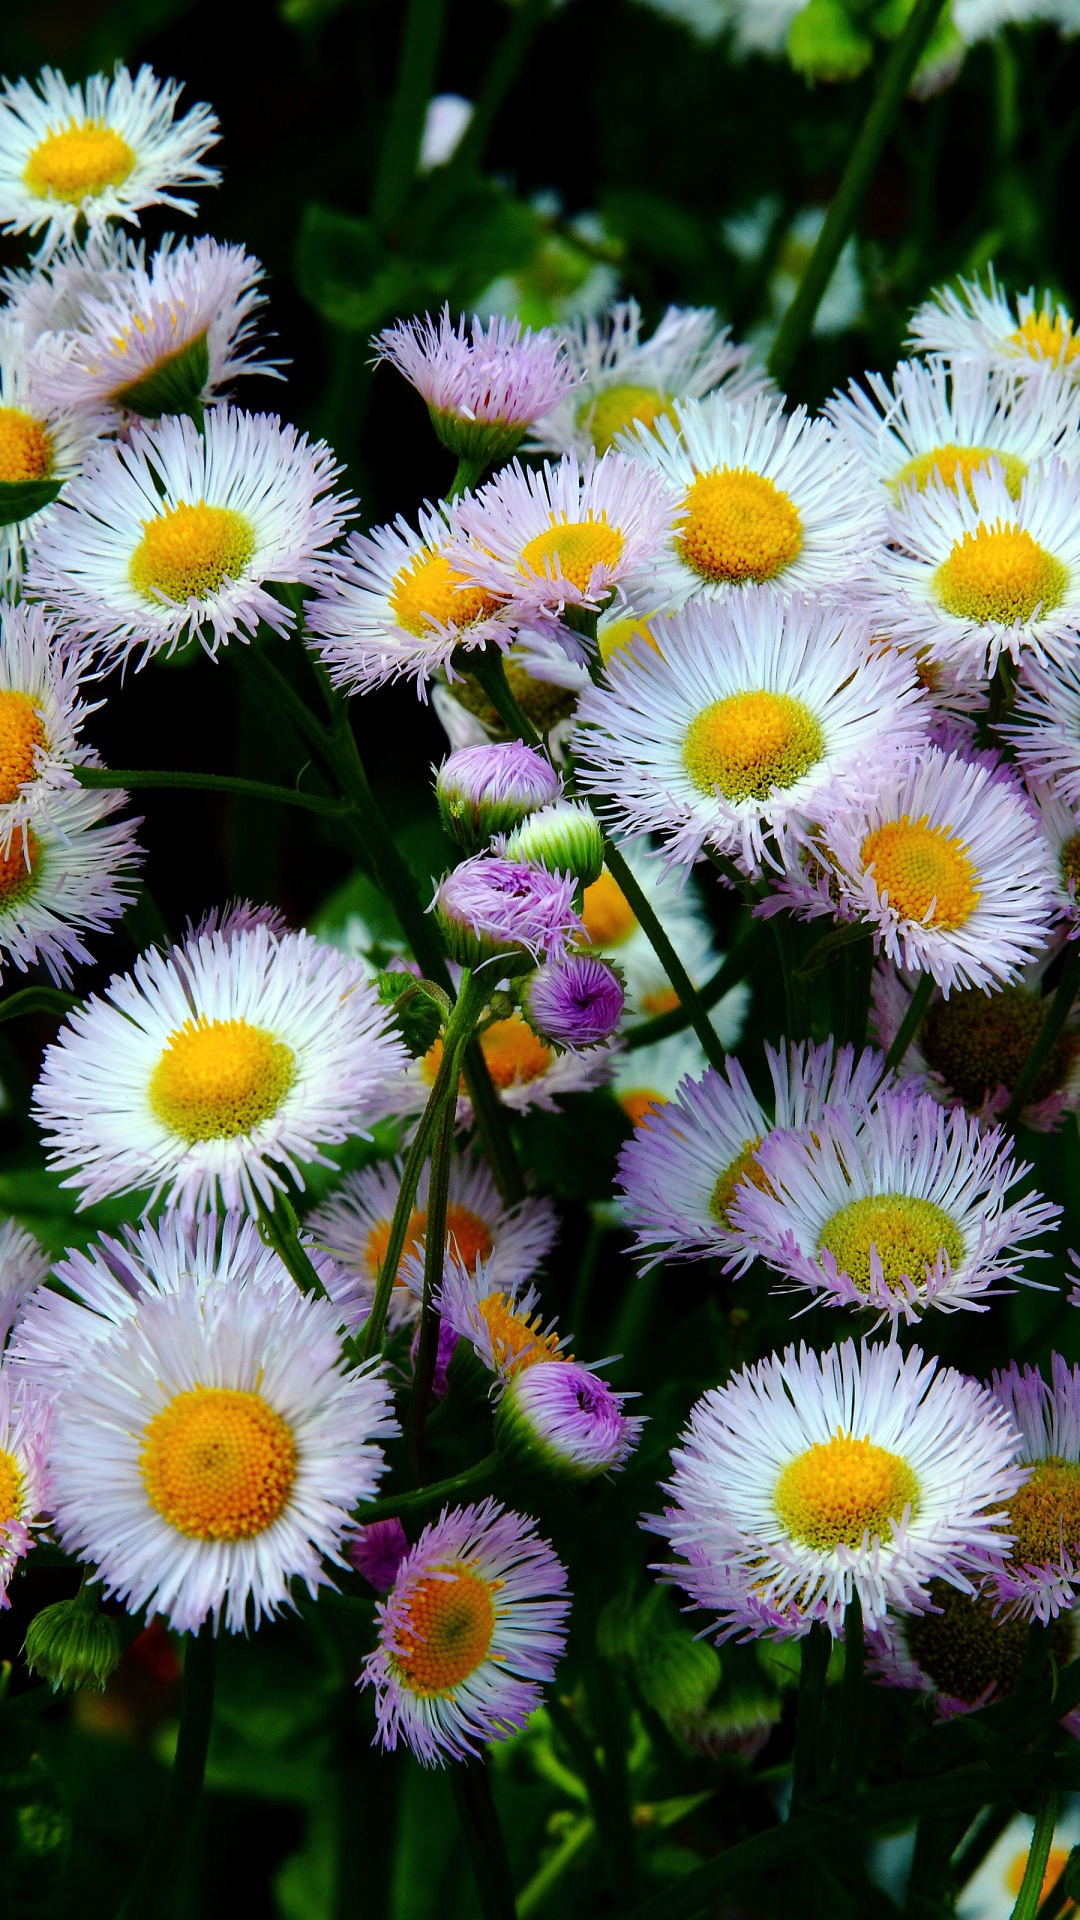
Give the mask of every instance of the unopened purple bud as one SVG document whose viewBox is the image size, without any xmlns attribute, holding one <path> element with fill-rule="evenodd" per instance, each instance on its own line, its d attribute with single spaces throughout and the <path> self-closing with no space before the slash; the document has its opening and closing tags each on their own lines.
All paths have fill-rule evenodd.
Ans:
<svg viewBox="0 0 1080 1920">
<path fill-rule="evenodd" d="M 583 930 L 574 902 L 574 878 L 480 854 L 454 868 L 439 885 L 433 905 L 451 957 L 463 966 L 475 967 L 497 960 L 507 973 L 519 972 L 542 956 L 562 957 L 569 941 Z"/>
<path fill-rule="evenodd" d="M 409 1544 L 401 1521 L 395 1517 L 360 1527 L 347 1545 L 346 1552 L 351 1564 L 379 1594 L 388 1592 L 394 1583 L 399 1565 L 409 1550 Z"/>
<path fill-rule="evenodd" d="M 495 1417 L 495 1439 L 500 1452 L 522 1465 L 576 1479 L 587 1479 L 621 1467 L 637 1445 L 644 1420 L 622 1412 L 626 1395 L 615 1392 L 601 1377 L 574 1361 L 555 1360 L 523 1370 L 511 1378 L 498 1404 Z"/>
<path fill-rule="evenodd" d="M 590 954 L 570 954 L 561 960 L 541 966 L 530 979 L 523 1007 L 531 1024 L 542 1038 L 561 1048 L 577 1052 L 607 1040 L 618 1027 L 623 1013 L 625 997 L 621 980 L 610 965 Z"/>
<path fill-rule="evenodd" d="M 560 794 L 561 782 L 550 762 L 535 750 L 518 741 L 464 747 L 450 754 L 439 769 L 434 790 L 446 831 L 470 854 L 481 849 L 497 834 L 510 832 L 533 812 L 550 804 Z"/>
</svg>

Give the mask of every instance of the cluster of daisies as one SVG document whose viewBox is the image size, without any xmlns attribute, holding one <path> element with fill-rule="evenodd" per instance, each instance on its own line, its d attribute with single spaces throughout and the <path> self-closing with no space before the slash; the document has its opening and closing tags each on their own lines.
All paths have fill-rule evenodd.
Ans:
<svg viewBox="0 0 1080 1920">
<path fill-rule="evenodd" d="M 1016 1677 L 1026 1620 L 1054 1621 L 1067 1648 L 1080 1584 L 1080 1370 L 1008 1370 L 983 1386 L 900 1344 L 899 1325 L 987 1303 L 1027 1276 L 1061 1210 L 1027 1187 L 1005 1121 L 1050 1128 L 1080 1102 L 1080 1046 L 1064 1016 L 1034 1074 L 1024 1074 L 1079 926 L 1080 811 L 1080 348 L 1064 311 L 969 285 L 930 301 L 911 323 L 917 357 L 834 398 L 819 417 L 791 408 L 710 312 L 672 309 L 649 339 L 633 302 L 560 334 L 439 317 L 388 328 L 377 350 L 421 392 L 457 478 L 416 520 L 343 536 L 353 512 L 329 449 L 230 402 L 233 381 L 260 368 L 261 268 L 239 248 L 170 238 L 151 256 L 117 224 L 210 180 L 214 119 L 147 72 L 72 88 L 54 73 L 0 91 L 0 226 L 41 237 L 31 265 L 8 276 L 0 325 L 0 507 L 6 514 L 0 644 L 0 951 L 62 984 L 132 897 L 138 848 L 83 731 L 93 689 L 129 660 L 296 633 L 338 695 L 365 696 L 402 677 L 433 703 L 450 740 L 434 797 L 461 859 L 435 884 L 431 922 L 455 997 L 352 925 L 330 943 L 248 903 L 213 913 L 72 1009 L 45 1056 L 33 1101 L 49 1164 L 84 1203 L 128 1196 L 133 1224 L 55 1264 L 14 1224 L 0 1239 L 0 1586 L 44 1532 L 85 1567 L 91 1591 L 181 1631 L 241 1631 L 328 1582 L 363 1577 L 379 1596 L 376 1643 L 363 1668 L 385 1744 L 404 1739 L 423 1762 L 463 1756 L 525 1724 L 563 1651 L 567 1572 L 531 1520 L 487 1498 L 416 1529 L 378 1508 L 401 1392 L 450 1400 L 470 1372 L 488 1392 L 493 1446 L 506 1471 L 587 1481 L 625 1466 L 643 1423 L 545 1312 L 538 1280 L 558 1227 L 547 1198 L 507 1198 L 479 1149 L 478 1091 L 512 1115 L 607 1083 L 627 1118 L 617 1204 L 642 1261 L 715 1258 L 730 1272 L 875 1321 L 875 1338 L 766 1358 L 704 1396 L 675 1452 L 666 1511 L 646 1522 L 668 1543 L 664 1571 L 729 1635 L 839 1634 L 857 1598 L 883 1679 L 933 1692 L 944 1712 L 980 1703 Z M 793 1034 L 766 1055 L 771 1095 L 734 1058 L 749 992 L 716 949 L 694 868 L 744 897 L 752 922 L 823 921 L 822 939 L 872 957 L 875 1046 Z M 388 1125 L 406 1160 L 377 1156 L 342 1176 L 335 1149 Z M 460 1008 L 473 1009 L 478 1066 L 461 1075 Z M 715 1017 L 680 1031 L 688 982 Z M 452 1137 L 450 1164 L 423 1165 L 424 1142 Z"/>
</svg>

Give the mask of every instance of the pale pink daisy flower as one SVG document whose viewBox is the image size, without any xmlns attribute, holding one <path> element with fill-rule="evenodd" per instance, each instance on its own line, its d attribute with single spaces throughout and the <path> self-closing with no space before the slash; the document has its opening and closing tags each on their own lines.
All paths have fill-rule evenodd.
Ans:
<svg viewBox="0 0 1080 1920">
<path fill-rule="evenodd" d="M 19 1377 L 8 1365 L 0 1365 L 0 1611 L 9 1606 L 8 1589 L 16 1566 L 33 1545 L 35 1527 L 45 1519 L 49 1498 L 48 1464 L 51 1411 L 49 1399 L 30 1382 Z"/>
<path fill-rule="evenodd" d="M 1012 1497 L 1004 1530 L 1013 1537 L 993 1568 L 988 1587 L 1007 1616 L 1047 1622 L 1073 1607 L 1080 1592 L 1080 1370 L 1055 1352 L 1051 1362 L 1051 1380 L 1045 1380 L 1037 1367 L 1012 1365 L 993 1374 L 991 1392 L 1021 1434 L 1020 1460 L 1027 1470 L 1024 1484 Z"/>
<path fill-rule="evenodd" d="M 389 361 L 424 398 L 439 440 L 459 457 L 493 467 L 506 460 L 521 441 L 527 428 L 578 384 L 579 377 L 558 334 L 550 329 L 523 329 L 519 320 L 494 316 L 486 325 L 476 316 L 469 326 L 463 315 L 455 327 L 446 306 L 436 323 L 429 315 L 386 328 L 376 339 L 379 359 Z"/>
</svg>

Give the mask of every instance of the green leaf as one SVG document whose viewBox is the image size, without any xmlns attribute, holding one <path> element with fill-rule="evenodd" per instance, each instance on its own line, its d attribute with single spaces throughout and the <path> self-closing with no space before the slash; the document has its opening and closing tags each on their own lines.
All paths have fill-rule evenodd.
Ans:
<svg viewBox="0 0 1080 1920">
<path fill-rule="evenodd" d="M 421 268 L 401 254 L 392 253 L 374 223 L 309 202 L 302 219 L 295 255 L 296 278 L 304 296 L 326 320 L 348 332 L 368 333 L 396 313 L 422 306 L 429 290 L 427 276 Z"/>
<path fill-rule="evenodd" d="M 43 479 L 20 481 L 0 481 L 0 526 L 12 525 L 29 519 L 58 497 L 63 482 Z"/>
<path fill-rule="evenodd" d="M 153 418 L 168 414 L 186 414 L 201 405 L 201 398 L 209 376 L 209 359 L 207 337 L 204 333 L 181 349 L 165 357 L 142 378 L 117 391 L 113 397 L 115 403 L 141 415 Z"/>
</svg>

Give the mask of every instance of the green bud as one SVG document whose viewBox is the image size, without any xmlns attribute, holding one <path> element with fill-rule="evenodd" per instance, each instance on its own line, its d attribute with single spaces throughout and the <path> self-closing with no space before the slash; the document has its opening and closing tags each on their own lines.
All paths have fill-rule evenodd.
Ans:
<svg viewBox="0 0 1080 1920">
<path fill-rule="evenodd" d="M 382 1004 L 392 1009 L 394 1024 L 405 1045 L 414 1058 L 421 1058 L 426 1054 L 442 1030 L 448 1005 L 446 995 L 434 983 L 419 979 L 399 970 L 387 969 L 377 975 L 378 996 Z"/>
<path fill-rule="evenodd" d="M 576 801 L 558 801 L 534 813 L 508 837 L 505 850 L 507 859 L 533 866 L 542 866 L 552 873 L 573 874 L 583 887 L 594 883 L 602 872 L 604 852 L 603 834 L 599 823 L 587 805 Z"/>
<path fill-rule="evenodd" d="M 809 4 L 795 16 L 788 33 L 787 50 L 791 65 L 809 79 L 835 82 L 854 79 L 870 65 L 873 57 L 872 38 L 855 26 L 841 0 L 810 0 Z"/>
<path fill-rule="evenodd" d="M 202 416 L 203 395 L 209 375 L 209 360 L 207 338 L 204 334 L 165 358 L 144 375 L 112 395 L 113 404 L 146 417 L 156 418 L 168 414 L 189 414 L 200 421 Z"/>
<path fill-rule="evenodd" d="M 74 1598 L 53 1604 L 37 1614 L 28 1627 L 24 1651 L 29 1668 L 51 1682 L 55 1691 L 92 1688 L 101 1691 L 121 1660 L 122 1646 L 118 1623 L 99 1609 L 96 1599 L 86 1589 Z"/>
</svg>

